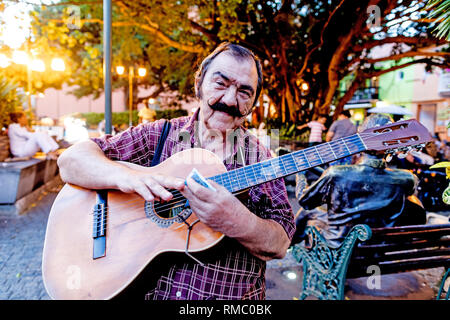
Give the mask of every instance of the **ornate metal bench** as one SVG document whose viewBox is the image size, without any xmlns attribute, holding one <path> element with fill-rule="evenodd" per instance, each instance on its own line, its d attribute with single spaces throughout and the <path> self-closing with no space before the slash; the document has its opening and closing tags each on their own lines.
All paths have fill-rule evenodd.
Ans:
<svg viewBox="0 0 450 320">
<path fill-rule="evenodd" d="M 379 268 L 380 274 L 387 274 L 445 266 L 443 267 L 450 268 L 450 224 L 432 225 L 422 225 L 372 229 L 366 225 L 361 224 L 353 227 L 339 247 L 331 246 L 315 227 L 306 227 L 307 241 L 306 245 L 299 243 L 290 248 L 294 257 L 298 262 L 303 262 L 303 273 L 302 288 L 300 299 L 304 299 L 309 296 L 314 296 L 319 299 L 330 300 L 343 300 L 345 282 L 347 278 L 356 278 L 370 275 L 367 268 L 375 266 Z M 437 299 L 440 299 L 445 280 L 450 276 L 448 269 L 442 280 Z M 446 299 L 450 298 L 447 291 Z"/>
</svg>

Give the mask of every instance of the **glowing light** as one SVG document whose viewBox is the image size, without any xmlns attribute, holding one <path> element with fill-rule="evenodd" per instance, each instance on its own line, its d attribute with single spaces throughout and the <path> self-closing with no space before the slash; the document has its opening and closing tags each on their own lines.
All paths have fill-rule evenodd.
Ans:
<svg viewBox="0 0 450 320">
<path fill-rule="evenodd" d="M 31 70 L 40 72 L 44 72 L 45 70 L 45 65 L 43 61 L 39 59 L 35 59 L 31 61 L 30 66 Z"/>
<path fill-rule="evenodd" d="M 0 68 L 5 68 L 9 66 L 10 65 L 10 61 L 4 54 L 0 54 Z"/>
<path fill-rule="evenodd" d="M 291 280 L 295 280 L 297 277 L 296 273 L 292 272 L 290 272 L 287 274 L 287 278 Z"/>
<path fill-rule="evenodd" d="M 303 82 L 301 85 L 301 89 L 304 91 L 308 91 L 309 89 L 309 84 L 307 82 Z"/>
<path fill-rule="evenodd" d="M 12 61 L 17 64 L 27 65 L 29 61 L 29 58 L 26 52 L 22 51 L 14 51 L 12 57 Z"/>
<path fill-rule="evenodd" d="M 116 69 L 117 74 L 122 75 L 123 75 L 125 71 L 125 67 L 121 66 L 117 66 Z"/>
<path fill-rule="evenodd" d="M 63 59 L 59 58 L 53 58 L 51 62 L 51 66 L 52 70 L 57 71 L 64 71 L 65 69 L 65 64 Z"/>
<path fill-rule="evenodd" d="M 139 68 L 138 70 L 138 74 L 140 77 L 144 77 L 146 74 L 147 70 L 144 68 Z"/>
</svg>

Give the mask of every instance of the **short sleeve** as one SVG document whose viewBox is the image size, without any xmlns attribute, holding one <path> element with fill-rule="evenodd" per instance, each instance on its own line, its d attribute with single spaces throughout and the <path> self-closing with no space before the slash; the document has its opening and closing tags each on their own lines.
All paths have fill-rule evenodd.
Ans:
<svg viewBox="0 0 450 320">
<path fill-rule="evenodd" d="M 337 122 L 335 120 L 331 125 L 329 129 L 329 132 L 333 132 L 334 133 L 336 129 Z"/>
</svg>

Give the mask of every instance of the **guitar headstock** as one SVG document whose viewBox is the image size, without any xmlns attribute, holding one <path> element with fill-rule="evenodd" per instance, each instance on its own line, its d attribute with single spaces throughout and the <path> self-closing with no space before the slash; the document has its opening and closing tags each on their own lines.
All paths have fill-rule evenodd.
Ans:
<svg viewBox="0 0 450 320">
<path fill-rule="evenodd" d="M 368 150 L 375 151 L 388 151 L 389 153 L 393 153 L 401 151 L 406 152 L 414 148 L 423 148 L 427 142 L 432 141 L 432 137 L 427 128 L 422 125 L 421 123 L 414 119 L 399 121 L 394 123 L 378 127 L 370 128 L 360 133 L 360 136 Z"/>
</svg>

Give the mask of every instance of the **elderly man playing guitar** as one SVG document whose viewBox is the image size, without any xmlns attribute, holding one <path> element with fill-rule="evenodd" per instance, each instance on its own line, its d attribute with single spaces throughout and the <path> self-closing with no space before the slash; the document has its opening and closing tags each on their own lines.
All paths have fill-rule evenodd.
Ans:
<svg viewBox="0 0 450 320">
<path fill-rule="evenodd" d="M 158 273 L 153 282 L 145 282 L 146 289 L 142 298 L 151 299 L 265 299 L 265 261 L 284 257 L 295 230 L 294 220 L 283 179 L 276 179 L 248 188 L 245 198 L 236 197 L 224 186 L 214 181 L 209 181 L 215 191 L 201 185 L 192 179 L 175 171 L 165 170 L 149 172 L 142 169 L 150 166 L 166 120 L 161 120 L 133 127 L 115 136 L 108 135 L 79 143 L 71 147 L 59 157 L 58 162 L 62 179 L 69 184 L 92 190 L 117 190 L 129 194 L 137 194 L 148 203 L 169 203 L 178 194 L 182 194 L 188 201 L 190 208 L 201 223 L 224 236 L 216 245 L 194 254 L 194 259 L 180 253 L 159 264 Z M 199 106 L 194 115 L 170 120 L 170 129 L 161 152 L 161 162 L 182 151 L 193 148 L 202 148 L 210 151 L 219 157 L 227 171 L 262 161 L 271 157 L 270 152 L 241 126 L 255 104 L 261 91 L 262 75 L 260 62 L 251 51 L 239 45 L 223 43 L 202 62 L 195 78 L 195 88 Z M 128 214 L 124 212 L 109 212 L 109 216 Z M 236 143 L 229 143 L 230 136 L 238 138 Z M 148 264 L 148 272 L 152 272 L 152 264 Z M 106 244 L 106 257 L 110 249 Z M 189 228 L 195 233 L 195 225 Z"/>
</svg>

